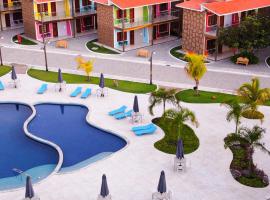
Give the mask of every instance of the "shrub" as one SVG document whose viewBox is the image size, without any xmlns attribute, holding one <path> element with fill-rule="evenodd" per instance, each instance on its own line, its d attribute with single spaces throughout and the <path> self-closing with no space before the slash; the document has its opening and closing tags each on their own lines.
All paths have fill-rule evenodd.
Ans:
<svg viewBox="0 0 270 200">
<path fill-rule="evenodd" d="M 242 115 L 244 118 L 251 119 L 257 119 L 262 120 L 264 118 L 264 114 L 258 111 L 254 110 L 247 110 L 243 112 Z"/>
<path fill-rule="evenodd" d="M 236 63 L 238 57 L 245 57 L 249 59 L 249 64 L 258 64 L 259 62 L 259 58 L 252 53 L 253 52 L 244 51 L 231 57 L 231 61 L 234 63 Z"/>
</svg>

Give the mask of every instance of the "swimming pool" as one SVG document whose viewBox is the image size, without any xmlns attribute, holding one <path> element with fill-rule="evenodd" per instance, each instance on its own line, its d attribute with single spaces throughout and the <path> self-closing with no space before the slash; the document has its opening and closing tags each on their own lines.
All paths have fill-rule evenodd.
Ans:
<svg viewBox="0 0 270 200">
<path fill-rule="evenodd" d="M 38 104 L 34 106 L 36 110 L 36 115 L 30 122 L 27 127 L 28 131 L 33 135 L 53 143 L 60 147 L 63 153 L 63 161 L 60 173 L 78 169 L 107 156 L 123 148 L 127 144 L 125 140 L 115 135 L 90 125 L 86 120 L 86 116 L 88 112 L 88 108 L 80 105 L 56 104 Z M 25 175 L 31 175 L 34 183 L 46 177 L 54 171 L 59 161 L 59 154 L 55 149 L 48 145 L 43 144 L 32 139 L 26 136 L 23 130 L 23 125 L 32 113 L 31 107 L 23 104 L 4 103 L 0 103 L 0 186 L 0 190 L 20 187 L 24 185 Z"/>
<path fill-rule="evenodd" d="M 28 124 L 28 129 L 32 134 L 44 139 L 52 142 L 59 146 L 62 150 L 64 155 L 63 162 L 60 172 L 64 172 L 80 168 L 107 156 L 123 148 L 127 144 L 125 140 L 115 135 L 106 132 L 89 124 L 86 120 L 86 117 L 88 113 L 88 108 L 84 106 L 80 105 L 56 104 L 37 104 L 35 107 L 37 114 L 33 120 Z"/>
<path fill-rule="evenodd" d="M 49 146 L 35 141 L 31 139 L 26 136 L 23 130 L 23 125 L 26 119 L 32 114 L 32 110 L 29 106 L 21 104 L 1 103 L 0 106 L 0 189 L 7 189 L 19 187 L 23 184 L 25 179 L 25 175 L 31 175 L 34 182 L 36 182 L 48 176 L 55 168 L 58 161 L 58 154 L 56 150 Z"/>
</svg>

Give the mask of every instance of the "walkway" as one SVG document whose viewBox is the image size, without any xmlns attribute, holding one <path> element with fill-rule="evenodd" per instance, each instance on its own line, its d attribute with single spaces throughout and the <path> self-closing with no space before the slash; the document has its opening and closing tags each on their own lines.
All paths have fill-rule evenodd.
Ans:
<svg viewBox="0 0 270 200">
<path fill-rule="evenodd" d="M 270 197 L 270 186 L 263 189 L 257 189 L 244 186 L 235 181 L 230 174 L 229 167 L 232 157 L 230 150 L 225 150 L 223 140 L 226 134 L 234 130 L 234 124 L 225 122 L 226 108 L 222 107 L 218 104 L 181 104 L 195 111 L 201 126 L 195 130 L 200 140 L 200 147 L 196 152 L 186 156 L 189 164 L 187 172 L 183 174 L 175 174 L 173 171 L 173 155 L 169 155 L 156 150 L 152 145 L 164 136 L 160 129 L 153 135 L 137 137 L 130 131 L 132 124 L 127 120 L 117 121 L 107 115 L 108 111 L 124 104 L 131 107 L 133 102 L 134 94 L 125 93 L 112 90 L 109 90 L 109 96 L 103 99 L 92 96 L 86 100 L 82 100 L 78 98 L 71 98 L 67 95 L 78 85 L 68 85 L 66 92 L 60 94 L 53 91 L 53 84 L 49 84 L 49 90 L 43 95 L 37 95 L 36 91 L 42 82 L 35 80 L 24 75 L 19 75 L 22 87 L 17 89 L 8 88 L 1 92 L 1 101 L 18 101 L 33 104 L 39 102 L 51 102 L 80 103 L 89 107 L 91 111 L 88 121 L 101 127 L 113 131 L 129 140 L 129 144 L 127 148 L 103 160 L 99 161 L 84 168 L 67 174 L 61 174 L 53 175 L 42 181 L 34 186 L 36 193 L 40 196 L 42 200 L 83 200 L 96 199 L 100 190 L 101 176 L 105 172 L 107 175 L 109 188 L 114 200 L 146 200 L 151 199 L 152 192 L 156 191 L 160 171 L 165 170 L 167 179 L 168 189 L 172 191 L 174 200 L 253 200 L 265 200 Z M 264 169 L 265 173 L 270 174 L 269 156 L 259 151 L 255 151 L 255 161 L 260 168 Z M 144 115 L 144 123 L 149 123 L 152 118 L 148 113 L 147 108 L 149 95 L 138 95 L 140 108 Z M 24 189 L 19 189 L 11 192 L 0 192 L 0 200 L 20 200 L 24 195 Z M 267 132 L 263 140 L 268 148 L 270 148 L 270 134 L 269 130 L 270 118 L 270 107 L 263 107 L 262 109 L 265 114 L 266 118 L 262 126 L 267 128 Z M 255 123 L 259 124 L 259 122 L 246 120 L 241 124 L 251 126 Z M 9 80 L 11 75 L 7 75 L 0 78 L 5 85 Z M 156 116 L 160 116 L 162 108 L 160 107 L 155 110 Z M 90 86 L 94 89 L 98 87 L 96 85 Z"/>
</svg>

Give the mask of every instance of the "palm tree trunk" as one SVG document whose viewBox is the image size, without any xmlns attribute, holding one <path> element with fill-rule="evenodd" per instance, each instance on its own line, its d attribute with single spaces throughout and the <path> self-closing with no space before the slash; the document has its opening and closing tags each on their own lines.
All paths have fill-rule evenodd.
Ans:
<svg viewBox="0 0 270 200">
<path fill-rule="evenodd" d="M 163 115 L 165 113 L 166 107 L 166 100 L 164 98 L 163 103 Z"/>
<path fill-rule="evenodd" d="M 199 94 L 199 87 L 198 89 L 199 85 L 199 80 L 197 79 L 195 79 L 196 86 L 196 90 L 195 90 L 197 97 Z"/>
<path fill-rule="evenodd" d="M 238 129 L 239 119 L 237 119 L 236 122 L 236 126 L 235 133 L 237 134 L 238 133 Z"/>
</svg>

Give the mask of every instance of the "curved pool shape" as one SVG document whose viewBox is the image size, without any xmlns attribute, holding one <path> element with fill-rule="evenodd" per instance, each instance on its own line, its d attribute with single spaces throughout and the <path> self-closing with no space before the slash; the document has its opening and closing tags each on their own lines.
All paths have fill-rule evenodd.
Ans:
<svg viewBox="0 0 270 200">
<path fill-rule="evenodd" d="M 49 146 L 35 141 L 30 138 L 26 136 L 23 130 L 23 125 L 27 118 L 29 118 L 32 113 L 32 109 L 28 105 L 9 103 L 0 103 L 0 190 L 14 188 L 23 186 L 25 182 L 26 175 L 30 175 L 35 183 L 36 182 L 48 176 L 55 168 L 58 161 L 58 154 L 56 150 Z"/>
<path fill-rule="evenodd" d="M 115 135 L 102 130 L 91 125 L 85 120 L 88 113 L 88 108 L 80 105 L 56 104 L 39 104 L 35 106 L 37 114 L 33 120 L 28 124 L 28 129 L 32 134 L 56 144 L 62 149 L 64 158 L 63 159 L 63 163 L 60 172 L 68 171 L 80 168 L 105 157 L 123 148 L 127 144 L 125 140 Z"/>
</svg>

